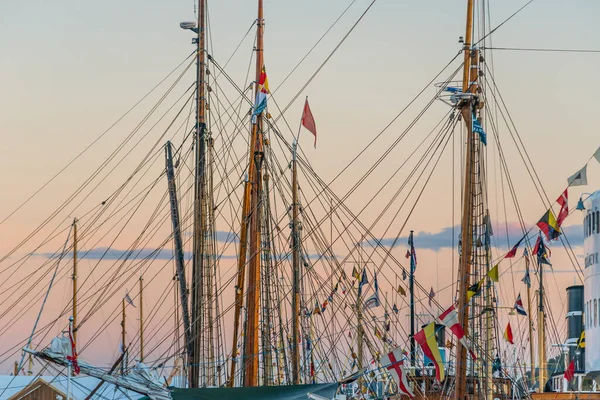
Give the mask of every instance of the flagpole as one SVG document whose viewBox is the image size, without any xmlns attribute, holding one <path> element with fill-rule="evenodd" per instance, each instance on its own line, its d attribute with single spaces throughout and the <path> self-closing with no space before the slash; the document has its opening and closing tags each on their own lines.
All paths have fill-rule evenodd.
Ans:
<svg viewBox="0 0 600 400">
<path fill-rule="evenodd" d="M 539 271 L 539 293 L 538 316 L 538 341 L 539 385 L 538 392 L 543 394 L 545 383 L 545 346 L 545 325 L 543 288 L 543 264 L 538 261 Z"/>
<path fill-rule="evenodd" d="M 526 262 L 526 274 L 529 279 L 529 281 L 526 286 L 527 286 L 528 315 L 529 342 L 530 360 L 531 382 L 531 387 L 533 387 L 535 383 L 535 363 L 533 343 L 533 331 L 532 310 L 531 287 L 529 272 L 529 260 L 527 257 Z M 529 254 L 526 256 L 529 257 Z"/>
</svg>

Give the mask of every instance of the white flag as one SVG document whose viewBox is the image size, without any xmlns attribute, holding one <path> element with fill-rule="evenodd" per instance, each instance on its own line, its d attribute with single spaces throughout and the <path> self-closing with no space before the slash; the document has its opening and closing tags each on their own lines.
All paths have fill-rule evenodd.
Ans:
<svg viewBox="0 0 600 400">
<path fill-rule="evenodd" d="M 391 352 L 381 358 L 382 367 L 386 368 L 392 377 L 396 381 L 398 388 L 398 393 L 407 395 L 411 398 L 415 397 L 408 383 L 407 373 L 403 365 L 404 364 L 402 351 L 400 348 L 396 348 Z"/>
<path fill-rule="evenodd" d="M 584 167 L 570 177 L 568 179 L 568 185 L 571 186 L 580 186 L 587 185 L 587 163 Z"/>
<path fill-rule="evenodd" d="M 133 301 L 127 292 L 124 298 L 126 302 L 127 300 L 127 304 L 128 302 L 132 307 L 136 307 Z"/>
<path fill-rule="evenodd" d="M 596 160 L 600 163 L 600 147 L 599 147 L 594 154 L 595 155 L 593 155 Z"/>
</svg>

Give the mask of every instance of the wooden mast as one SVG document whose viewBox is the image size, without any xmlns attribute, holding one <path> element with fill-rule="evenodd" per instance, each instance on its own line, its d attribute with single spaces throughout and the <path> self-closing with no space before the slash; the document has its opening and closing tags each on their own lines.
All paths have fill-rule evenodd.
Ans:
<svg viewBox="0 0 600 400">
<path fill-rule="evenodd" d="M 229 387 L 233 387 L 235 380 L 241 312 L 244 293 L 246 266 L 249 237 L 251 246 L 260 238 L 255 233 L 249 235 L 248 229 L 252 229 L 252 217 L 257 215 L 256 204 L 253 200 L 253 195 L 258 188 L 254 184 L 256 180 L 256 150 L 262 151 L 262 139 L 259 134 L 259 129 L 262 124 L 262 115 L 257 115 L 256 123 L 252 125 L 249 153 L 248 171 L 244 187 L 240 233 L 240 237 L 237 280 L 235 291 L 234 325 L 232 342 Z M 258 8 L 257 31 L 256 66 L 255 99 L 258 91 L 258 84 L 263 65 L 263 13 L 262 0 L 259 0 Z M 246 363 L 246 348 L 244 344 L 244 363 Z M 248 274 L 256 276 L 257 271 L 253 270 Z M 251 264 L 255 253 L 251 251 Z M 249 289 L 253 286 L 249 283 Z M 249 281 L 253 279 L 249 276 Z M 244 385 L 246 382 L 244 377 Z"/>
<path fill-rule="evenodd" d="M 140 347 L 140 362 L 143 362 L 144 358 L 144 326 L 143 303 L 143 278 L 140 274 L 139 283 L 139 325 Z"/>
<path fill-rule="evenodd" d="M 73 223 L 73 261 L 73 268 L 72 279 L 73 287 L 72 298 L 73 308 L 72 312 L 73 318 L 73 340 L 77 345 L 77 328 L 78 330 L 77 321 L 77 292 L 78 288 L 77 283 L 77 243 L 77 220 L 78 219 L 74 218 Z"/>
<path fill-rule="evenodd" d="M 461 255 L 459 269 L 459 287 L 458 308 L 459 320 L 467 336 L 469 331 L 469 312 L 467 298 L 467 294 L 471 269 L 473 217 L 473 195 L 474 153 L 475 147 L 472 126 L 472 105 L 471 98 L 461 101 L 461 113 L 467 130 L 465 158 L 466 158 L 463 199 L 461 243 Z M 463 79 L 462 93 L 466 94 L 469 90 L 470 86 L 472 31 L 473 33 L 473 0 L 467 0 L 467 10 L 466 27 L 463 50 L 464 54 Z M 456 364 L 455 395 L 455 400 L 464 400 L 466 396 L 467 370 L 467 349 L 458 341 L 458 347 Z"/>
<path fill-rule="evenodd" d="M 300 384 L 300 347 L 299 343 L 300 337 L 300 323 L 299 319 L 300 311 L 300 257 L 301 243 L 299 221 L 299 206 L 298 191 L 297 168 L 297 142 L 294 141 L 292 147 L 292 194 L 293 198 L 292 203 L 292 255 L 293 277 L 292 317 L 292 326 L 293 330 L 292 341 L 292 378 L 294 384 Z"/>
<path fill-rule="evenodd" d="M 256 121 L 252 125 L 252 135 L 250 145 L 250 155 L 253 159 L 255 166 L 250 177 L 250 199 L 249 216 L 250 220 L 249 233 L 249 240 L 248 287 L 246 299 L 246 309 L 247 315 L 243 356 L 244 360 L 244 386 L 258 386 L 259 345 L 259 311 L 261 278 L 260 249 L 260 211 L 261 171 L 263 156 L 262 112 L 256 116 Z M 255 98 L 260 89 L 259 84 L 261 72 L 264 66 L 263 57 L 263 31 L 264 27 L 263 12 L 263 0 L 258 0 L 257 36 L 256 59 L 256 69 Z"/>
<path fill-rule="evenodd" d="M 192 280 L 192 322 L 192 338 L 193 355 L 190 365 L 189 383 L 191 388 L 197 388 L 199 384 L 200 361 L 202 328 L 201 324 L 203 271 L 205 233 L 206 229 L 206 210 L 204 206 L 205 194 L 205 169 L 206 147 L 205 134 L 206 130 L 205 115 L 206 104 L 205 93 L 205 0 L 198 0 L 197 39 L 196 37 L 197 50 L 196 109 L 197 107 L 196 124 L 196 164 L 195 187 L 194 216 L 194 250 Z"/>
<path fill-rule="evenodd" d="M 530 360 L 530 364 L 531 378 L 530 387 L 533 387 L 535 382 L 535 359 L 534 355 L 533 334 L 532 308 L 531 289 L 531 285 L 530 281 L 527 283 L 527 292 L 528 312 L 527 316 L 528 316 L 529 342 Z M 526 261 L 526 275 L 528 278 L 530 280 L 529 271 L 529 266 L 530 262 L 528 253 Z"/>
</svg>

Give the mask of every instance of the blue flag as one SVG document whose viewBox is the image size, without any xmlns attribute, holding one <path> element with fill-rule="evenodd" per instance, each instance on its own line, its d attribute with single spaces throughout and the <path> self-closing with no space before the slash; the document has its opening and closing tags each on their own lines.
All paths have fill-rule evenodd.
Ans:
<svg viewBox="0 0 600 400">
<path fill-rule="evenodd" d="M 362 286 L 368 284 L 368 281 L 366 271 L 366 267 L 363 271 L 360 283 L 359 284 L 358 291 L 358 295 L 360 296 L 362 292 Z"/>
<path fill-rule="evenodd" d="M 480 141 L 485 145 L 487 145 L 487 139 L 486 134 L 482 127 L 480 123 L 477 119 L 473 117 L 473 133 L 478 133 L 480 138 Z"/>
</svg>

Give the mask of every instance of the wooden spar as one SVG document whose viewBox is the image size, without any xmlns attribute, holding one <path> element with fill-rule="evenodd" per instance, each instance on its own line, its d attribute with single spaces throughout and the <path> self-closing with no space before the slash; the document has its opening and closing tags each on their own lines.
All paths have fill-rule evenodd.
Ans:
<svg viewBox="0 0 600 400">
<path fill-rule="evenodd" d="M 300 384 L 300 323 L 299 319 L 300 311 L 300 251 L 301 247 L 299 223 L 299 205 L 298 192 L 297 169 L 297 142 L 294 140 L 292 148 L 292 194 L 293 198 L 292 203 L 292 247 L 293 285 L 292 310 L 292 326 L 293 330 L 292 341 L 292 378 L 294 384 Z"/>
<path fill-rule="evenodd" d="M 539 377 L 539 383 L 538 392 L 543 394 L 546 381 L 546 372 L 545 370 L 546 366 L 545 343 L 545 326 L 543 280 L 543 264 L 538 262 L 539 268 L 539 272 L 538 311 L 538 318 L 537 322 L 538 330 L 538 355 Z"/>
<path fill-rule="evenodd" d="M 77 220 L 78 219 L 74 218 L 73 223 L 73 262 L 72 285 L 73 283 L 72 299 L 73 307 L 72 305 L 73 327 L 73 340 L 77 345 L 77 332 L 78 328 L 77 321 L 77 293 L 78 289 L 77 282 L 77 243 Z"/>
<path fill-rule="evenodd" d="M 243 216 L 245 218 L 249 217 L 248 253 L 249 251 L 248 274 L 248 288 L 246 298 L 246 309 L 247 313 L 243 357 L 244 361 L 244 386 L 258 386 L 259 345 L 259 310 L 261 278 L 260 269 L 260 213 L 259 194 L 261 190 L 261 169 L 263 157 L 262 119 L 262 113 L 257 115 L 252 131 L 250 154 L 255 165 L 249 178 L 250 186 L 250 201 L 248 213 Z M 263 0 L 258 0 L 257 37 L 255 98 L 258 93 L 261 72 L 264 66 L 263 59 Z"/>
<path fill-rule="evenodd" d="M 194 350 L 190 318 L 188 304 L 188 291 L 185 271 L 183 247 L 181 233 L 177 195 L 172 156 L 171 143 L 167 142 L 165 146 L 166 171 L 167 175 L 171 210 L 171 215 L 173 230 L 173 238 L 175 250 L 175 260 L 177 275 L 180 287 L 180 303 L 183 322 L 187 359 L 191 363 L 194 358 Z"/>
<path fill-rule="evenodd" d="M 205 91 L 205 0 L 198 0 L 198 16 L 196 45 L 197 43 L 197 52 L 196 106 L 197 110 L 196 121 L 196 161 L 194 213 L 194 234 L 192 284 L 192 335 L 186 339 L 191 340 L 193 349 L 190 365 L 189 384 L 191 388 L 199 388 L 199 377 L 201 350 L 201 338 L 204 334 L 201 324 L 202 304 L 203 298 L 202 293 L 204 250 L 205 250 L 206 210 L 204 206 L 205 194 L 205 183 L 206 147 L 205 134 L 206 130 L 205 115 L 206 104 Z"/>
<path fill-rule="evenodd" d="M 144 362 L 144 326 L 143 303 L 143 278 L 144 277 L 140 276 L 139 281 L 139 326 L 140 348 L 140 362 Z"/>
<path fill-rule="evenodd" d="M 463 101 L 461 112 L 467 130 L 465 159 L 466 157 L 463 199 L 461 243 L 461 254 L 458 277 L 459 281 L 458 313 L 460 322 L 466 335 L 468 336 L 469 320 L 469 313 L 467 297 L 471 267 L 473 216 L 473 187 L 474 157 L 475 146 L 472 127 L 472 105 L 470 101 Z M 473 0 L 467 0 L 467 12 L 466 27 L 463 50 L 464 54 L 463 77 L 463 83 L 462 92 L 466 94 L 469 90 L 471 70 L 471 53 L 473 22 Z M 467 349 L 458 341 L 455 383 L 455 400 L 464 400 L 466 396 L 467 370 Z"/>
<path fill-rule="evenodd" d="M 94 394 L 99 390 L 104 383 L 104 381 L 100 380 L 100 381 L 92 391 L 86 396 L 85 400 L 89 400 L 93 398 Z M 125 353 L 122 353 L 112 366 L 108 373 L 111 374 L 115 371 L 118 366 L 122 361 Z"/>
</svg>

